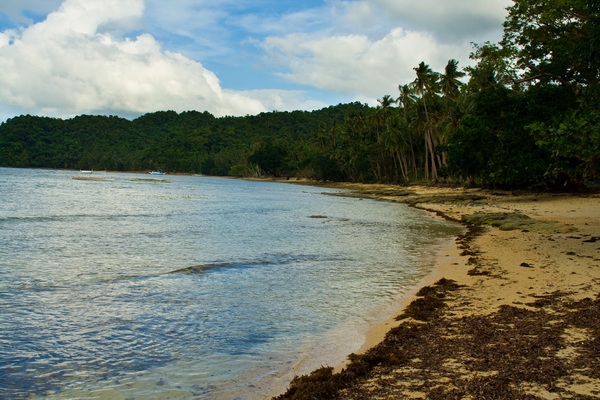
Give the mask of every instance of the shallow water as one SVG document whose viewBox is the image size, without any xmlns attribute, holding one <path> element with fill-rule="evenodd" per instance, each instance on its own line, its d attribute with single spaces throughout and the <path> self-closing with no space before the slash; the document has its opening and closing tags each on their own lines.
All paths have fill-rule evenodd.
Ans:
<svg viewBox="0 0 600 400">
<path fill-rule="evenodd" d="M 94 172 L 114 181 L 78 181 L 70 178 L 78 172 L 0 168 L 0 398 L 12 399 L 32 397 L 63 399 L 237 398 L 261 398 L 269 387 L 306 358 L 314 363 L 337 362 L 360 346 L 366 327 L 385 309 L 432 266 L 433 248 L 462 229 L 399 204 L 322 195 L 336 190 L 283 184 L 185 176 L 167 176 L 173 183 L 130 182 L 140 175 Z"/>
</svg>

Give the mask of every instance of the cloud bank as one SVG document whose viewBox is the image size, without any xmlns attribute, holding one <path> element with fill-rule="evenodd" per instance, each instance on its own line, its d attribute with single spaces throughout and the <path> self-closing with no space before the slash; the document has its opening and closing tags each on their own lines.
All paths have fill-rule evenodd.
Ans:
<svg viewBox="0 0 600 400">
<path fill-rule="evenodd" d="M 359 94 L 366 98 L 380 97 L 396 87 L 400 83 L 414 80 L 414 72 L 412 68 L 424 60 L 433 65 L 438 66 L 446 63 L 451 55 L 460 53 L 460 47 L 436 42 L 431 35 L 423 32 L 406 31 L 401 28 L 397 28 L 379 40 L 371 40 L 367 35 L 351 35 L 320 38 L 311 38 L 307 35 L 290 35 L 283 38 L 268 38 L 264 44 L 265 50 L 289 71 L 281 74 L 285 78 L 300 83 L 347 94 Z"/>
<path fill-rule="evenodd" d="M 261 102 L 238 92 L 222 90 L 217 76 L 199 63 L 174 52 L 164 51 L 159 43 L 149 34 L 142 34 L 134 38 L 121 38 L 115 33 L 126 32 L 136 28 L 144 11 L 144 0 L 67 0 L 44 21 L 31 26 L 20 32 L 11 31 L 0 33 L 0 97 L 1 101 L 9 106 L 29 110 L 40 109 L 46 115 L 62 116 L 83 113 L 108 112 L 138 114 L 160 110 L 184 111 L 192 109 L 207 110 L 219 116 L 253 114 L 266 110 Z"/>
<path fill-rule="evenodd" d="M 386 94 L 396 95 L 398 85 L 414 81 L 414 69 L 422 60 L 437 71 L 442 71 L 449 59 L 458 59 L 462 68 L 471 62 L 468 57 L 472 49 L 472 43 L 501 38 L 502 26 L 510 0 L 423 0 L 417 3 L 409 0 L 332 1 L 330 30 L 334 32 L 293 33 L 266 38 L 261 45 L 270 61 L 281 66 L 280 76 L 295 82 L 341 93 L 353 94 L 356 99 L 373 104 L 375 99 Z"/>
<path fill-rule="evenodd" d="M 396 95 L 398 85 L 414 81 L 414 68 L 423 60 L 435 71 L 442 71 L 449 59 L 458 59 L 462 68 L 470 62 L 471 42 L 481 43 L 500 39 L 509 0 L 310 0 L 301 2 L 254 0 L 169 0 L 28 0 L 4 0 L 0 21 L 11 21 L 0 35 L 0 118 L 23 113 L 63 117 L 81 114 L 112 114 L 129 117 L 159 110 L 207 110 L 216 115 L 244 115 L 273 110 L 316 109 L 341 102 L 360 101 L 375 105 L 384 94 Z"/>
</svg>

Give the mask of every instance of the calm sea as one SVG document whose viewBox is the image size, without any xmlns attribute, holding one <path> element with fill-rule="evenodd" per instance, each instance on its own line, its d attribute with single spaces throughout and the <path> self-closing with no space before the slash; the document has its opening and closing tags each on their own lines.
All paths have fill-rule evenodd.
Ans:
<svg viewBox="0 0 600 400">
<path fill-rule="evenodd" d="M 361 345 L 367 327 L 390 313 L 395 300 L 429 270 L 434 260 L 434 248 L 459 232 L 461 228 L 400 204 L 323 195 L 336 190 L 285 184 L 186 176 L 162 176 L 172 183 L 155 183 L 129 180 L 150 175 L 95 172 L 91 176 L 110 177 L 113 181 L 83 181 L 70 179 L 80 172 L 0 168 L 0 399 L 46 398 L 53 399 L 262 399 L 274 385 L 285 383 L 296 373 L 306 373 L 321 365 L 338 363 Z"/>
</svg>

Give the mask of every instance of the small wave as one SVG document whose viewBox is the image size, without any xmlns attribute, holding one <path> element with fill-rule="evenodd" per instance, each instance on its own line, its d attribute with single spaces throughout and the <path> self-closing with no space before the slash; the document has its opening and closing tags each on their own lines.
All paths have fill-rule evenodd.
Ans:
<svg viewBox="0 0 600 400">
<path fill-rule="evenodd" d="M 203 274 L 209 270 L 226 269 L 232 269 L 245 268 L 260 265 L 266 265 L 270 263 L 266 261 L 257 262 L 223 263 L 203 264 L 186 267 L 175 270 L 169 272 L 169 274 Z"/>
<path fill-rule="evenodd" d="M 252 261 L 226 262 L 222 262 L 202 264 L 181 268 L 168 272 L 168 274 L 203 274 L 209 271 L 224 269 L 236 269 L 249 268 L 257 266 L 272 265 L 278 265 L 289 264 L 297 262 L 317 261 L 324 260 L 324 256 L 314 255 L 293 255 L 273 254 L 264 259 Z"/>
<path fill-rule="evenodd" d="M 25 217 L 8 217 L 0 218 L 0 222 L 48 222 L 65 220 L 72 216 L 66 216 L 47 216 Z"/>
<path fill-rule="evenodd" d="M 111 220 L 115 220 L 135 217 L 136 218 L 140 218 L 155 217 L 156 215 L 146 213 L 144 214 L 115 214 L 111 215 L 101 214 L 72 214 L 58 215 L 40 216 L 18 217 L 6 217 L 0 218 L 0 222 L 12 223 L 13 222 L 25 222 L 29 223 L 48 222 L 56 222 L 77 221 L 83 219 Z M 168 214 L 161 214 L 161 216 L 171 216 Z"/>
</svg>

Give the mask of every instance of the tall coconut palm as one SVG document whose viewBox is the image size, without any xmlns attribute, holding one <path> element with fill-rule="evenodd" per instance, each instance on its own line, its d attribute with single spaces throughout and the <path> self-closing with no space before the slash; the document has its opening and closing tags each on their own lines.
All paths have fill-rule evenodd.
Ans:
<svg viewBox="0 0 600 400">
<path fill-rule="evenodd" d="M 380 104 L 381 108 L 381 112 L 386 131 L 389 135 L 390 128 L 389 123 L 390 125 L 390 109 L 392 106 L 396 101 L 389 95 L 384 95 L 382 99 L 378 100 Z"/>
<path fill-rule="evenodd" d="M 397 100 L 401 111 L 400 119 L 401 119 L 399 134 L 403 136 L 403 141 L 410 152 L 411 160 L 411 168 L 413 173 L 413 177 L 417 178 L 417 162 L 416 158 L 412 132 L 410 126 L 409 116 L 413 109 L 416 103 L 415 91 L 413 86 L 407 84 L 398 86 L 400 94 Z M 406 169 L 408 174 L 408 163 L 404 160 L 407 167 Z"/>
<path fill-rule="evenodd" d="M 429 114 L 427 105 L 429 97 L 435 96 L 436 90 L 436 86 L 438 78 L 438 74 L 434 73 L 428 65 L 423 62 L 421 62 L 418 67 L 414 68 L 417 77 L 413 83 L 416 93 L 420 95 L 423 103 L 425 114 L 425 141 L 426 145 L 425 154 L 425 167 L 426 179 L 429 179 L 428 153 L 430 155 L 431 165 L 431 171 L 432 177 L 435 181 L 437 178 L 437 170 L 434 153 L 435 145 L 432 125 L 430 122 Z"/>
<path fill-rule="evenodd" d="M 464 72 L 458 70 L 458 61 L 454 59 L 450 59 L 445 68 L 445 73 L 440 76 L 441 89 L 445 102 L 444 120 L 441 129 L 440 139 L 442 143 L 446 143 L 448 132 L 456 127 L 458 122 L 456 101 L 460 94 L 460 90 L 463 84 L 459 79 L 460 78 L 465 76 Z M 446 161 L 446 154 L 442 153 L 443 164 L 445 165 Z"/>
<path fill-rule="evenodd" d="M 406 84 L 398 87 L 400 94 L 397 101 L 403 110 L 405 115 L 408 111 L 415 103 L 416 101 L 414 88 L 410 85 Z"/>
<path fill-rule="evenodd" d="M 445 68 L 445 73 L 440 76 L 441 90 L 442 93 L 446 99 L 456 99 L 460 93 L 460 87 L 464 84 L 458 79 L 465 76 L 465 72 L 458 71 L 458 61 L 454 59 L 450 59 Z"/>
<path fill-rule="evenodd" d="M 400 137 L 401 133 L 398 127 L 399 121 L 399 116 L 397 112 L 393 112 L 392 106 L 398 101 L 389 95 L 385 95 L 382 99 L 377 101 L 381 104 L 379 108 L 382 116 L 383 129 L 382 134 L 382 139 L 381 154 L 386 177 L 388 181 L 398 181 L 398 166 L 400 168 L 403 180 L 408 181 L 405 150 L 406 146 L 402 146 L 403 138 Z"/>
<path fill-rule="evenodd" d="M 368 124 L 370 133 L 368 139 L 374 152 L 374 160 L 376 167 L 373 172 L 377 179 L 377 180 L 381 180 L 381 169 L 382 151 L 383 145 L 380 132 L 381 128 L 384 124 L 384 113 L 385 111 L 382 106 L 378 106 L 370 112 L 368 116 Z M 373 128 L 375 131 L 375 136 L 373 139 L 372 132 Z"/>
</svg>

